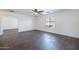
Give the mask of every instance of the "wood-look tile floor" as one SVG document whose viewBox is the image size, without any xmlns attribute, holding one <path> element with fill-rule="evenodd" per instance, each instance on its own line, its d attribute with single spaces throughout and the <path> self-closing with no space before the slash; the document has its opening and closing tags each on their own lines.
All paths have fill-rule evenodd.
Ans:
<svg viewBox="0 0 79 59">
<path fill-rule="evenodd" d="M 3 36 L 0 37 L 0 50 L 78 50 L 79 48 L 79 39 L 78 38 L 74 38 L 60 35 L 52 33 L 45 32 L 37 30 L 30 31 L 24 32 L 20 32 L 19 34 L 17 30 L 7 30 L 6 32 L 5 30 Z"/>
</svg>

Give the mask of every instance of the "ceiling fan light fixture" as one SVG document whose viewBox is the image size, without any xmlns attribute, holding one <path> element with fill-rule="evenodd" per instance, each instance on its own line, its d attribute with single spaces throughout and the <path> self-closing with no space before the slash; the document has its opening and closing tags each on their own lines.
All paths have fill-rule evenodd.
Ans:
<svg viewBox="0 0 79 59">
<path fill-rule="evenodd" d="M 34 12 L 33 15 L 35 15 L 35 16 L 40 14 L 36 13 L 38 12 Z"/>
</svg>

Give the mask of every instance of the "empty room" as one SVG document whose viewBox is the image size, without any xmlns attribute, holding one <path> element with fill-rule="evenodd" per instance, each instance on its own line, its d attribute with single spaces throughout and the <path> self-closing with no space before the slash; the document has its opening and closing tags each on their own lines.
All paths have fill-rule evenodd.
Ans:
<svg viewBox="0 0 79 59">
<path fill-rule="evenodd" d="M 0 9 L 0 50 L 78 50 L 79 48 L 79 9 Z"/>
</svg>

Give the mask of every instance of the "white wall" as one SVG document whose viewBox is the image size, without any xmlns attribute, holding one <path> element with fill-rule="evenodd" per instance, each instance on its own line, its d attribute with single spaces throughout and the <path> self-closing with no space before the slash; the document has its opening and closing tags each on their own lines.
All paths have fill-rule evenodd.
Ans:
<svg viewBox="0 0 79 59">
<path fill-rule="evenodd" d="M 33 16 L 25 15 L 27 16 L 20 16 L 19 19 L 19 32 L 27 31 L 32 30 L 34 30 L 34 21 Z"/>
<path fill-rule="evenodd" d="M 2 20 L 2 24 L 1 25 L 3 29 L 3 30 L 10 29 L 18 29 L 18 19 L 16 17 L 10 16 L 3 16 L 1 20 Z"/>
<path fill-rule="evenodd" d="M 6 12 L 4 12 L 0 11 L 0 15 L 1 19 L 0 20 L 1 20 L 1 24 L 4 24 L 2 25 L 1 26 L 0 31 L 2 35 L 3 31 L 3 27 L 5 29 L 17 28 L 17 24 L 16 21 L 13 21 L 15 19 L 16 20 L 17 17 L 18 21 L 18 32 L 29 31 L 30 30 L 34 30 L 34 20 L 32 15 L 28 15 L 27 13 L 27 15 L 14 13 Z M 9 24 L 12 23 L 10 24 L 15 26 L 11 27 L 13 26 L 7 26 L 5 25 Z M 11 19 L 12 21 L 9 20 Z M 8 19 L 8 23 L 7 21 Z M 5 22 L 5 20 L 6 20 L 6 21 Z M 14 23 L 15 23 L 15 24 L 14 25 Z"/>
<path fill-rule="evenodd" d="M 2 14 L 3 17 L 5 15 L 17 17 L 18 21 L 19 19 L 19 24 L 18 29 L 19 27 L 19 32 L 27 31 L 36 29 L 39 30 L 50 32 L 64 35 L 75 37 L 79 38 L 79 10 L 65 10 L 67 11 L 57 12 L 50 15 L 47 16 L 49 16 L 56 20 L 56 27 L 54 28 L 49 28 L 45 26 L 45 21 L 46 17 L 45 19 L 46 16 L 33 17 L 33 16 L 26 14 L 28 15 L 19 14 L 15 13 L 11 13 L 7 12 L 0 13 L 0 18 Z M 0 33 L 2 33 L 2 29 L 0 29 Z"/>
<path fill-rule="evenodd" d="M 0 35 L 2 35 L 1 30 L 1 16 L 0 19 Z"/>
<path fill-rule="evenodd" d="M 45 21 L 46 17 L 45 19 L 46 16 L 41 16 L 36 18 L 36 21 L 37 25 L 35 25 L 36 29 L 49 32 L 60 34 L 70 36 L 79 38 L 79 10 L 65 10 L 67 11 L 57 12 L 50 15 L 47 15 L 55 19 L 56 21 L 56 27 L 54 28 L 49 28 L 45 26 Z"/>
<path fill-rule="evenodd" d="M 3 33 L 3 30 L 1 25 L 2 23 L 1 24 L 2 20 L 1 21 L 2 17 L 0 15 L 0 35 L 4 34 Z"/>
</svg>

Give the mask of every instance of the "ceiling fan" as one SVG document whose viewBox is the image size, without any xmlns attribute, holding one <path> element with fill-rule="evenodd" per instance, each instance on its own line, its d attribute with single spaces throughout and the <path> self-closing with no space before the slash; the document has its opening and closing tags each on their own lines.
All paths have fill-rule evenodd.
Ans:
<svg viewBox="0 0 79 59">
<path fill-rule="evenodd" d="M 34 15 L 40 14 L 45 11 L 41 10 L 35 9 L 31 11 L 35 12 L 34 13 Z"/>
</svg>

